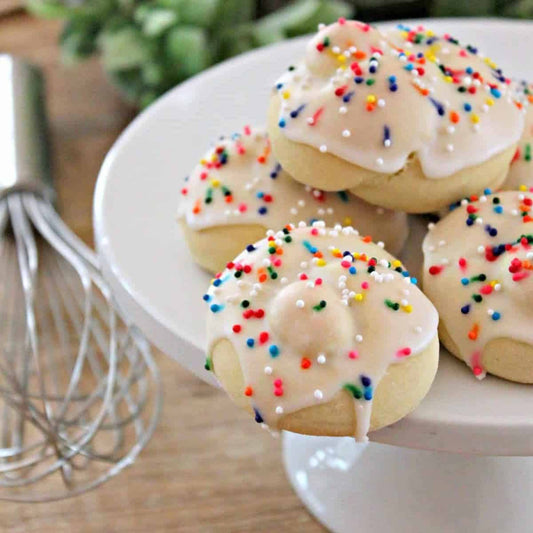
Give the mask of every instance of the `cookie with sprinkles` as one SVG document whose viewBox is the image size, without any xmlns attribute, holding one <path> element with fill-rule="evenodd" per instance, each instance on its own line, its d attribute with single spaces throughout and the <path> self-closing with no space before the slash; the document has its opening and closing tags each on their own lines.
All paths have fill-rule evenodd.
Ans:
<svg viewBox="0 0 533 533">
<path fill-rule="evenodd" d="M 505 191 L 495 194 L 488 194 L 463 200 L 457 208 L 431 228 L 423 243 L 424 259 L 424 290 L 440 312 L 440 339 L 450 352 L 467 363 L 476 377 L 482 378 L 488 373 L 516 382 L 533 384 L 533 194 L 519 191 Z"/>
<path fill-rule="evenodd" d="M 437 369 L 439 346 L 437 332 L 438 317 L 435 309 L 400 262 L 378 245 L 361 238 L 352 227 L 327 228 L 322 221 L 312 225 L 286 226 L 282 231 L 267 231 L 267 237 L 239 255 L 222 273 L 216 276 L 204 297 L 208 308 L 206 369 L 213 371 L 234 402 L 250 412 L 256 420 L 273 428 L 314 435 L 353 436 L 360 441 L 366 440 L 367 433 L 391 424 L 405 416 L 419 404 L 431 386 Z"/>
<path fill-rule="evenodd" d="M 286 170 L 298 181 L 326 190 L 349 189 L 356 195 L 374 204 L 413 213 L 436 211 L 465 196 L 478 193 L 488 186 L 496 190 L 503 182 L 523 129 L 524 117 L 509 80 L 495 64 L 470 45 L 463 45 L 449 35 L 438 36 L 421 26 L 410 28 L 402 25 L 393 31 L 382 33 L 368 24 L 340 19 L 337 23 L 321 27 L 307 47 L 303 60 L 293 66 L 275 82 L 270 102 L 268 129 L 274 153 Z"/>
<path fill-rule="evenodd" d="M 268 228 L 283 228 L 287 223 L 303 221 L 309 224 L 316 220 L 323 220 L 330 225 L 338 224 L 356 226 L 363 236 L 371 236 L 377 241 L 382 241 L 392 253 L 399 253 L 408 235 L 407 217 L 404 213 L 396 212 L 371 205 L 345 192 L 325 192 L 296 182 L 284 171 L 271 153 L 270 141 L 264 129 L 245 127 L 242 132 L 218 139 L 203 157 L 190 175 L 181 190 L 182 199 L 179 206 L 178 217 L 191 252 L 197 263 L 212 272 L 218 272 L 249 244 L 261 239 Z"/>
<path fill-rule="evenodd" d="M 513 86 L 519 102 L 525 117 L 525 125 L 523 133 L 518 145 L 510 167 L 508 175 L 502 188 L 505 190 L 520 190 L 525 191 L 533 189 L 533 84 L 523 81 L 519 82 L 515 82 Z"/>
</svg>

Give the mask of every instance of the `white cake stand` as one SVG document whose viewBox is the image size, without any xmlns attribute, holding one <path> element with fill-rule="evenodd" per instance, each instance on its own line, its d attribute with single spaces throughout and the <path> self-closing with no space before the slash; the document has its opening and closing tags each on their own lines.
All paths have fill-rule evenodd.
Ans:
<svg viewBox="0 0 533 533">
<path fill-rule="evenodd" d="M 533 387 L 513 384 L 490 377 L 478 383 L 464 365 L 443 351 L 436 383 L 419 408 L 401 422 L 371 435 L 371 445 L 356 445 L 352 439 L 314 438 L 285 433 L 283 443 L 284 460 L 289 479 L 308 508 L 324 524 L 338 533 L 372 528 L 376 532 L 533 532 Z M 234 131 L 246 124 L 263 124 L 269 89 L 279 73 L 303 52 L 305 38 L 251 52 L 214 68 L 176 88 L 138 117 L 119 139 L 104 162 L 97 185 L 94 212 L 96 240 L 105 273 L 121 306 L 156 345 L 205 381 L 216 384 L 211 375 L 204 371 L 204 322 L 206 310 L 201 297 L 211 278 L 193 264 L 174 219 L 182 179 L 191 169 L 211 138 Z M 460 21 L 430 21 L 436 31 L 447 31 L 479 45 L 511 74 L 533 78 L 533 26 L 529 23 L 473 19 Z M 420 224 L 414 223 L 414 235 L 404 259 L 414 267 L 419 258 Z"/>
</svg>

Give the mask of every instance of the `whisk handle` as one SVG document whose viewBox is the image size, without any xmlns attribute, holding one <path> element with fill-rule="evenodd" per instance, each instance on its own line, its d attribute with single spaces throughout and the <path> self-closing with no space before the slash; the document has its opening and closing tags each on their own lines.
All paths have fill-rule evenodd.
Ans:
<svg viewBox="0 0 533 533">
<path fill-rule="evenodd" d="M 29 190 L 46 195 L 51 192 L 51 179 L 44 97 L 44 84 L 40 70 L 20 59 L 6 54 L 0 54 L 0 198 L 16 190 Z"/>
</svg>

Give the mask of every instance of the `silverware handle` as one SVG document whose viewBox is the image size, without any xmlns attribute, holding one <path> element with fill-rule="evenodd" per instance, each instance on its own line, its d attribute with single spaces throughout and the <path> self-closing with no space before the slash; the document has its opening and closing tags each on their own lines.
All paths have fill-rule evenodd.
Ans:
<svg viewBox="0 0 533 533">
<path fill-rule="evenodd" d="M 51 179 L 44 97 L 44 85 L 41 73 L 37 68 L 20 59 L 4 54 L 0 54 L 0 197 L 16 190 L 29 190 L 46 195 L 51 192 Z"/>
</svg>

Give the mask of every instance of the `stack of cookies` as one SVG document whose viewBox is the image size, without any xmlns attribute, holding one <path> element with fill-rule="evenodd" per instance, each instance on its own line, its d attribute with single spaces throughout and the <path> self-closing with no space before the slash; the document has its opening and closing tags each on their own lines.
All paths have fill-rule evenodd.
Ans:
<svg viewBox="0 0 533 533">
<path fill-rule="evenodd" d="M 437 370 L 440 339 L 453 354 L 465 361 L 479 379 L 490 373 L 515 382 L 533 383 L 533 328 L 529 328 L 533 287 L 533 167 L 531 163 L 533 88 L 526 83 L 511 82 L 497 66 L 471 45 L 464 46 L 447 34 L 439 36 L 422 27 L 411 28 L 401 25 L 387 33 L 361 22 L 341 19 L 335 24 L 320 27 L 304 52 L 274 84 L 266 115 L 267 129 L 251 127 L 216 141 L 193 170 L 183 187 L 178 219 L 195 262 L 216 274 L 204 298 L 209 307 L 207 369 L 214 372 L 232 399 L 269 427 L 316 435 L 351 435 L 365 441 L 367 433 L 396 422 L 414 409 L 430 389 Z M 408 236 L 408 214 L 441 213 L 442 220 L 431 226 L 424 242 L 424 292 L 397 258 Z"/>
</svg>

